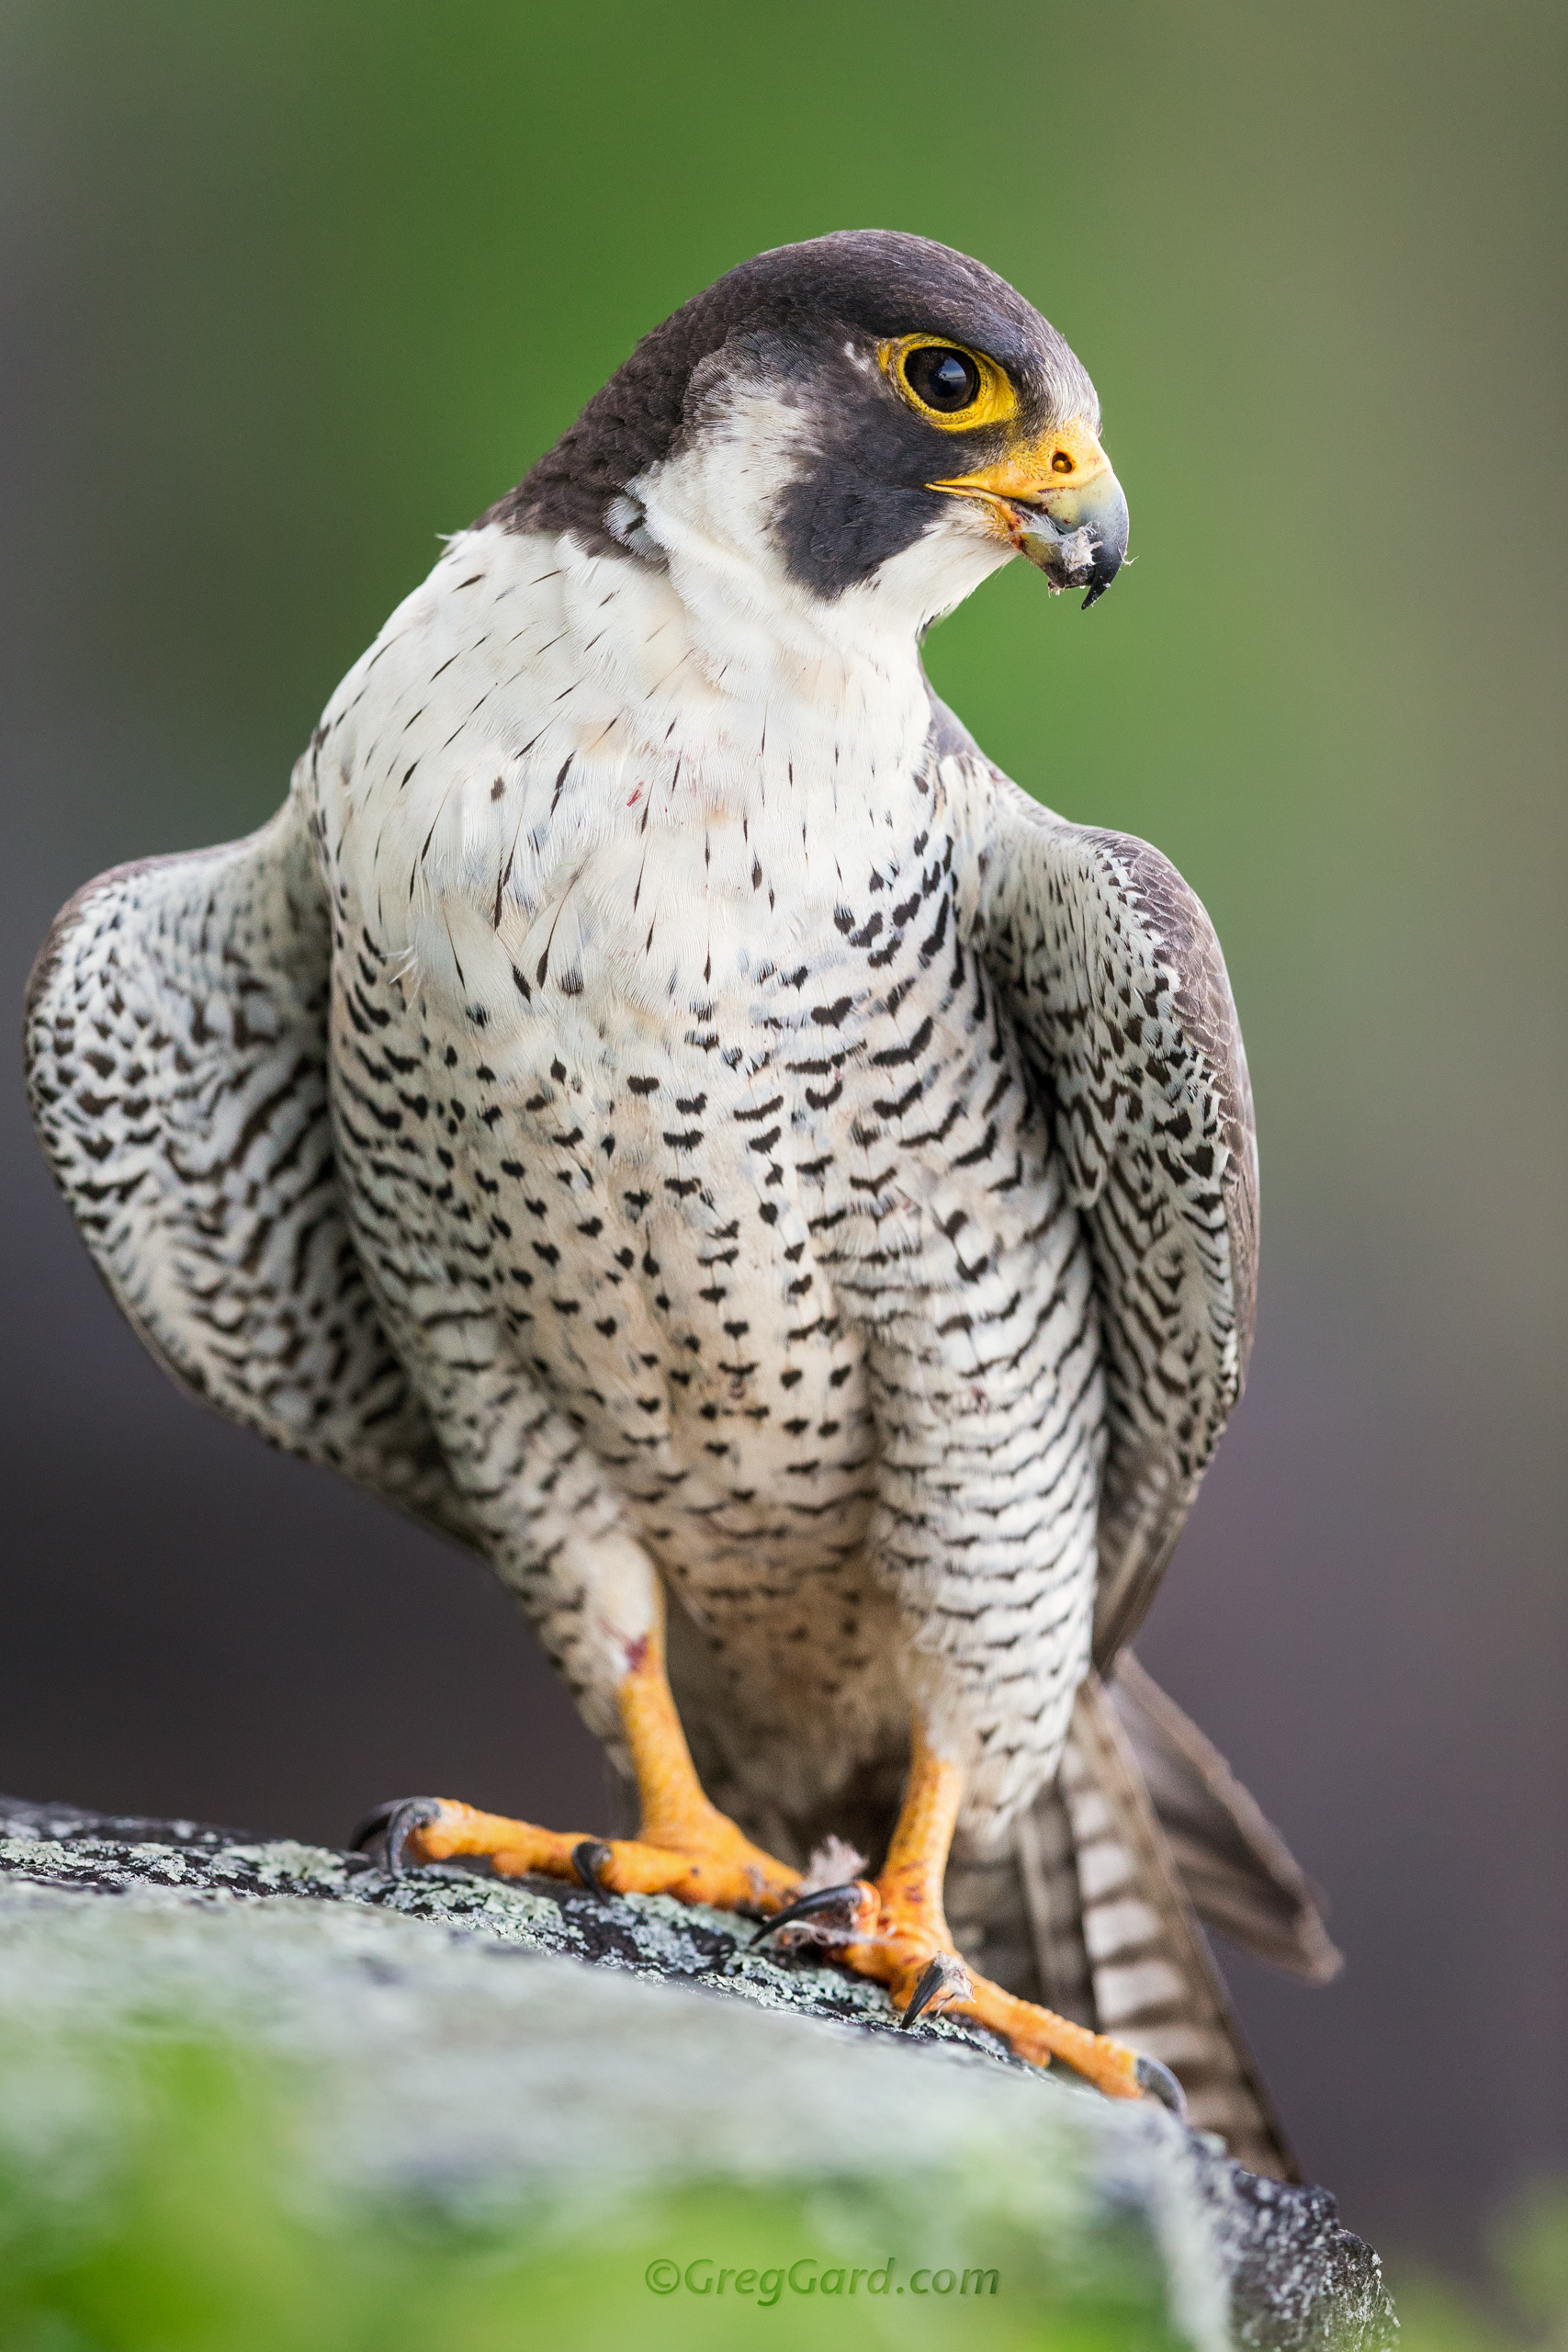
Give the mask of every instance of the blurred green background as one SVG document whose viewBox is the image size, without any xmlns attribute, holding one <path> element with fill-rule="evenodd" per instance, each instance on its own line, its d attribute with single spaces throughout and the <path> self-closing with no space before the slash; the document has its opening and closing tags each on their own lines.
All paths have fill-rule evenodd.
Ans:
<svg viewBox="0 0 1568 2352">
<path fill-rule="evenodd" d="M 1564 1702 L 1562 664 L 1562 7 L 1206 0 L 798 6 L 275 5 L 9 0 L 0 17 L 5 834 L 0 936 L 11 1002 L 55 904 L 106 864 L 235 834 L 268 813 L 331 687 L 455 529 L 518 478 L 650 324 L 760 248 L 842 226 L 897 225 L 978 254 L 1042 306 L 1091 368 L 1133 515 L 1134 566 L 1088 619 L 1014 567 L 932 639 L 932 675 L 995 757 L 1065 812 L 1152 836 L 1208 901 L 1226 948 L 1255 1073 L 1264 1181 L 1263 1296 L 1254 1379 L 1141 1649 L 1230 1755 L 1333 1895 L 1348 1974 L 1316 1996 L 1225 1962 L 1307 2162 L 1369 2233 L 1464 2260 L 1496 2202 L 1568 2163 L 1568 1706 Z M 160 1385 L 98 1294 L 28 1142 L 15 1068 L 6 1088 L 7 1638 L 0 1663 L 0 1777 L 23 1792 L 343 1838 L 356 1809 L 399 1789 L 435 1785 L 537 1813 L 598 1805 L 594 1757 L 500 1593 L 416 1531 L 194 1413 Z"/>
</svg>

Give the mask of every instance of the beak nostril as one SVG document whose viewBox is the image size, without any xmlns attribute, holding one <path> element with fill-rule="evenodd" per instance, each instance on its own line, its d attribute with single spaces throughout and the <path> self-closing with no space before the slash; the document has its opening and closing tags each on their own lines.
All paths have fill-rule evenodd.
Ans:
<svg viewBox="0 0 1568 2352">
<path fill-rule="evenodd" d="M 1051 470 L 1055 473 L 1063 475 L 1069 474 L 1074 470 L 1074 460 L 1066 451 L 1058 450 L 1053 455 Z"/>
</svg>

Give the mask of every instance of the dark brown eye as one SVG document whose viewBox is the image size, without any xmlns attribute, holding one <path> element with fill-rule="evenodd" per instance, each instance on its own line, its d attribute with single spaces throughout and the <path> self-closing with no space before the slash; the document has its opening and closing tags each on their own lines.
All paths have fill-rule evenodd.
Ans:
<svg viewBox="0 0 1568 2352">
<path fill-rule="evenodd" d="M 981 378 L 975 361 L 958 349 L 938 345 L 921 345 L 909 352 L 903 362 L 906 381 L 919 401 L 942 414 L 953 414 L 973 405 L 979 395 Z"/>
</svg>

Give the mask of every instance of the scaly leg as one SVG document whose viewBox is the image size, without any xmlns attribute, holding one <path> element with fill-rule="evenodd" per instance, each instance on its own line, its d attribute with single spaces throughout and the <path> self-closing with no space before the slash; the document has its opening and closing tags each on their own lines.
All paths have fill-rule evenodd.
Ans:
<svg viewBox="0 0 1568 2352">
<path fill-rule="evenodd" d="M 968 1970 L 956 1951 L 945 1918 L 942 1891 L 963 1792 L 963 1768 L 937 1753 L 917 1722 L 907 1792 L 884 1868 L 876 1880 L 807 1895 L 770 1923 L 770 1935 L 797 1918 L 804 1924 L 838 1918 L 843 1926 L 834 1939 L 836 1952 L 856 1972 L 886 1984 L 907 2024 L 925 2009 L 969 2018 L 1004 2036 L 1018 2055 L 1043 2067 L 1058 2058 L 1112 2098 L 1138 2098 L 1147 2092 L 1180 2111 L 1180 2088 L 1160 2063 L 1008 1992 Z"/>
<path fill-rule="evenodd" d="M 972 1974 L 957 1954 L 945 1921 L 942 1889 L 963 1791 L 962 1769 L 936 1752 L 917 1723 L 907 1795 L 878 1880 L 819 1891 L 793 1903 L 800 1875 L 756 1847 L 706 1798 L 695 1772 L 667 1679 L 660 1613 L 650 1631 L 631 1642 L 617 1700 L 637 1779 L 642 1815 L 638 1839 L 602 1841 L 578 1833 L 553 1832 L 444 1799 L 414 1799 L 381 1808 L 361 1826 L 355 1843 L 384 1835 L 389 1866 L 482 1855 L 504 1877 L 534 1872 L 582 1880 L 618 1893 L 669 1894 L 686 1901 L 776 1915 L 772 1928 L 835 1917 L 835 1954 L 858 1973 L 886 1984 L 907 2023 L 926 2009 L 969 2017 L 1004 2036 L 1017 2053 L 1042 2067 L 1059 2058 L 1110 2096 L 1134 2098 L 1147 2092 L 1179 2109 L 1182 2096 L 1171 2075 L 1156 2062 Z"/>
<path fill-rule="evenodd" d="M 800 1876 L 754 1845 L 705 1797 L 695 1771 L 667 1679 L 661 1609 L 651 1629 L 628 1645 L 628 1668 L 615 1692 L 637 1785 L 641 1815 L 638 1838 L 604 1841 L 580 1833 L 558 1833 L 477 1810 L 457 1800 L 412 1799 L 380 1808 L 359 1826 L 355 1844 L 384 1836 L 389 1867 L 398 1871 L 408 1861 L 438 1861 L 464 1856 L 488 1857 L 498 1874 L 516 1877 L 529 1872 L 583 1879 L 615 1892 L 660 1893 L 721 1907 L 773 1912 L 789 1901 Z"/>
</svg>

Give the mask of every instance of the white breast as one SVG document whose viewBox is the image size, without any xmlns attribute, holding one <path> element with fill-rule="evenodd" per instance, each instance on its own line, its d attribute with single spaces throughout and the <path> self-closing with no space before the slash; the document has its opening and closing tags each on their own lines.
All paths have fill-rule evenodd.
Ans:
<svg viewBox="0 0 1568 2352">
<path fill-rule="evenodd" d="M 608 1468 L 646 1543 L 725 1642 L 752 1718 L 797 1746 L 800 1704 L 848 1703 L 863 1727 L 897 1715 L 901 1673 L 862 1559 L 875 1510 L 890 1514 L 910 1589 L 996 1571 L 975 1624 L 1017 1660 L 1021 1641 L 1076 1650 L 1087 1637 L 1099 1400 L 1087 1267 L 1016 1046 L 975 959 L 958 954 L 976 879 L 964 808 L 949 804 L 925 754 L 931 705 L 908 627 L 878 636 L 859 606 L 845 620 L 879 656 L 832 647 L 784 600 L 772 633 L 694 616 L 670 570 L 490 528 L 457 540 L 340 691 L 307 760 L 329 884 L 341 915 L 336 1043 L 341 1084 L 360 1087 L 389 1139 L 374 1170 L 345 1148 L 343 1170 L 388 1323 L 433 1408 L 504 1421 L 508 1382 L 538 1380 Z M 1018 1544 L 1077 1453 L 1088 1480 L 1029 1586 L 1017 1583 Z M 1056 1731 L 1032 1719 L 1021 1749 L 999 1717 L 992 1799 L 1023 1784 Z M 972 1465 L 930 1487 L 957 1419 L 975 1431 Z M 978 1553 L 958 1522 L 973 1509 L 989 1532 Z"/>
</svg>

